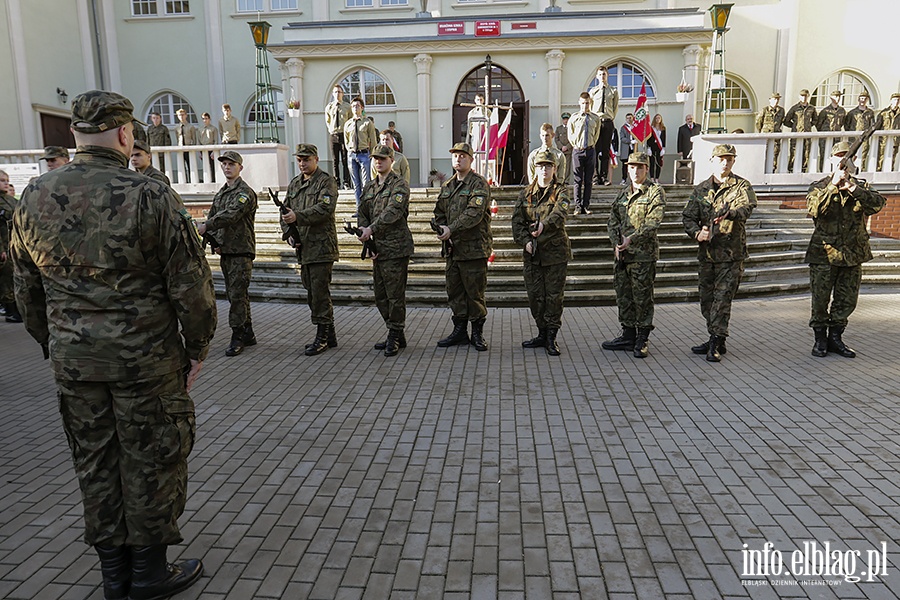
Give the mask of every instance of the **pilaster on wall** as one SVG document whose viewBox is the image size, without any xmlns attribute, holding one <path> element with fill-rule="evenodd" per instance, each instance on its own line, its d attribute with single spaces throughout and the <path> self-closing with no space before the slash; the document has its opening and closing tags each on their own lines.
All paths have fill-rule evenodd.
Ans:
<svg viewBox="0 0 900 600">
<path fill-rule="evenodd" d="M 549 119 L 552 122 L 556 122 L 561 112 L 562 63 L 566 55 L 561 49 L 553 49 L 544 54 L 548 64 L 548 97 Z"/>
<path fill-rule="evenodd" d="M 684 72 L 685 80 L 688 84 L 693 86 L 693 91 L 689 93 L 687 101 L 683 104 L 683 117 L 690 115 L 694 116 L 696 122 L 702 123 L 702 116 L 698 118 L 697 110 L 698 102 L 698 93 L 701 89 L 700 68 L 701 65 L 702 49 L 699 45 L 688 45 L 682 52 L 684 59 Z M 700 110 L 702 113 L 702 106 Z"/>
<path fill-rule="evenodd" d="M 418 124 L 419 130 L 419 180 L 421 185 L 427 185 L 429 175 L 431 168 L 431 84 L 431 68 L 434 60 L 430 55 L 422 53 L 415 56 L 413 60 L 416 65 L 417 73 Z"/>
</svg>

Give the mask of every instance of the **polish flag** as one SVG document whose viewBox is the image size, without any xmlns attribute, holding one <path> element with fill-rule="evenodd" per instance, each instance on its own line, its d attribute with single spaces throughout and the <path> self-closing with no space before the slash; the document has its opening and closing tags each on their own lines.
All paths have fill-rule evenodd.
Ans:
<svg viewBox="0 0 900 600">
<path fill-rule="evenodd" d="M 642 85 L 634 116 L 634 124 L 631 130 L 632 135 L 642 144 L 652 135 L 652 131 L 650 114 L 645 105 L 647 101 L 646 92 L 646 86 L 644 81 Z"/>
<path fill-rule="evenodd" d="M 496 159 L 499 150 L 507 145 L 508 135 L 511 122 L 512 110 L 512 103 L 509 108 L 502 124 L 497 128 L 499 108 L 492 112 L 490 127 L 490 144 L 489 159 Z"/>
<path fill-rule="evenodd" d="M 609 153 L 610 164 L 614 167 L 618 166 L 618 158 L 617 154 L 613 148 L 610 148 Z"/>
</svg>

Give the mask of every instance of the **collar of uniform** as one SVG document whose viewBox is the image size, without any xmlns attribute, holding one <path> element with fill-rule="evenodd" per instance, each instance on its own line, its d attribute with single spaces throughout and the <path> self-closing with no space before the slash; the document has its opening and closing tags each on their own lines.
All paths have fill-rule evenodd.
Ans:
<svg viewBox="0 0 900 600">
<path fill-rule="evenodd" d="M 650 184 L 649 180 L 645 180 L 643 183 L 639 184 L 635 187 L 635 185 L 632 181 L 631 188 L 631 193 L 628 195 L 630 199 L 645 192 L 649 188 Z"/>
<path fill-rule="evenodd" d="M 102 146 L 89 145 L 77 146 L 73 162 L 81 162 L 97 160 L 103 161 L 114 162 L 124 167 L 128 166 L 128 157 L 123 153 L 115 149 Z"/>
<path fill-rule="evenodd" d="M 229 184 L 226 179 L 226 182 L 224 187 L 230 189 L 235 189 L 238 187 L 240 187 L 243 182 L 242 177 L 238 176 L 233 182 Z"/>
</svg>

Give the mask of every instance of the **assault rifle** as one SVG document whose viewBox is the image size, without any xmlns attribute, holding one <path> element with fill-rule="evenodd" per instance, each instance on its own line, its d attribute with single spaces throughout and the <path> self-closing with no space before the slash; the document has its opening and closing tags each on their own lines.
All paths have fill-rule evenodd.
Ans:
<svg viewBox="0 0 900 600">
<path fill-rule="evenodd" d="M 374 240 L 370 239 L 363 242 L 360 258 L 363 260 L 377 256 L 377 251 Z M 359 238 L 362 234 L 362 229 L 358 227 L 353 226 L 350 221 L 346 221 L 344 225 L 344 229 L 346 232 Z"/>
<path fill-rule="evenodd" d="M 625 261 L 624 257 L 620 251 L 618 257 L 615 257 L 615 246 L 613 247 L 614 253 L 614 271 L 621 270 L 625 268 Z M 617 239 L 619 244 L 624 243 L 624 236 L 620 228 L 616 231 L 617 235 Z"/>
<path fill-rule="evenodd" d="M 730 203 L 726 202 L 719 210 L 712 214 L 710 218 L 707 226 L 709 230 L 709 238 L 706 242 L 711 242 L 715 234 L 716 219 L 723 216 L 727 215 L 730 210 Z"/>
<path fill-rule="evenodd" d="M 850 148 L 841 161 L 839 165 L 840 169 L 845 170 L 849 173 L 853 173 L 855 169 L 853 162 L 853 157 L 864 143 L 878 130 L 882 128 L 883 124 L 883 115 L 879 115 L 876 119 L 872 126 L 865 130 L 850 146 Z M 860 165 L 864 168 L 866 165 Z"/>
<path fill-rule="evenodd" d="M 282 239 L 291 245 L 294 249 L 296 253 L 298 263 L 301 263 L 302 251 L 302 247 L 300 234 L 295 221 L 287 226 L 287 231 L 282 235 Z M 282 216 L 291 211 L 278 199 L 278 191 L 271 188 L 267 188 L 268 193 L 273 202 L 278 208 Z"/>
<path fill-rule="evenodd" d="M 532 236 L 530 240 L 532 244 L 532 260 L 538 260 L 538 238 Z M 540 227 L 540 221 L 534 221 L 529 227 L 529 233 L 537 232 Z"/>
<path fill-rule="evenodd" d="M 218 254 L 220 249 L 220 245 L 211 233 L 207 232 L 201 236 L 202 240 L 202 247 L 205 252 L 207 246 L 211 247 L 213 253 Z"/>
<path fill-rule="evenodd" d="M 442 240 L 441 257 L 445 257 L 449 258 L 452 254 L 452 243 L 448 240 Z M 442 227 L 436 223 L 436 219 L 433 218 L 430 222 L 430 227 L 439 237 L 442 233 Z"/>
</svg>

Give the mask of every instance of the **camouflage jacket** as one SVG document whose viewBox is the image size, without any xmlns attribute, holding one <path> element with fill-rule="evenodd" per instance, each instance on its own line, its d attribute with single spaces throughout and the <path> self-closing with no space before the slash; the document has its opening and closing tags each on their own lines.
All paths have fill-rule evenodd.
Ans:
<svg viewBox="0 0 900 600">
<path fill-rule="evenodd" d="M 900 129 L 900 108 L 895 110 L 888 107 L 879 111 L 878 115 L 882 120 L 881 130 L 895 130 Z"/>
<path fill-rule="evenodd" d="M 232 186 L 226 184 L 215 194 L 206 223 L 206 230 L 211 233 L 220 246 L 220 253 L 224 255 L 237 255 L 255 258 L 255 216 L 258 204 L 256 194 L 242 178 L 238 178 Z"/>
<path fill-rule="evenodd" d="M 815 108 L 810 104 L 804 105 L 798 102 L 788 110 L 785 115 L 783 125 L 790 128 L 795 132 L 811 132 L 816 122 L 817 113 Z"/>
<path fill-rule="evenodd" d="M 171 185 L 170 179 L 163 172 L 151 165 L 150 164 L 147 168 L 140 172 L 145 175 L 151 178 L 162 182 L 167 185 Z"/>
<path fill-rule="evenodd" d="M 338 243 L 335 220 L 335 212 L 338 195 L 337 182 L 332 176 L 318 168 L 308 180 L 304 180 L 302 175 L 295 177 L 289 185 L 284 202 L 297 216 L 296 224 L 301 237 L 302 251 L 301 264 L 332 262 L 339 260 Z M 287 232 L 288 227 L 282 220 L 281 225 L 283 232 Z"/>
<path fill-rule="evenodd" d="M 872 259 L 867 228 L 868 217 L 881 211 L 887 200 L 878 192 L 868 189 L 868 185 L 860 182 L 852 193 L 839 190 L 832 182 L 832 176 L 828 176 L 810 185 L 807 196 L 808 211 L 814 220 L 815 226 L 804 260 L 810 264 L 829 264 L 835 266 L 855 266 Z"/>
<path fill-rule="evenodd" d="M 646 181 L 635 189 L 630 184 L 622 190 L 612 205 L 608 222 L 608 230 L 609 238 L 613 246 L 620 244 L 623 237 L 630 237 L 631 241 L 623 256 L 626 263 L 635 262 L 653 262 L 659 259 L 659 247 L 657 237 L 657 231 L 663 219 L 665 208 L 665 194 L 662 186 Z"/>
<path fill-rule="evenodd" d="M 779 106 L 774 108 L 770 106 L 766 106 L 758 115 L 756 121 L 756 131 L 762 133 L 781 133 L 785 115 L 784 107 Z"/>
<path fill-rule="evenodd" d="M 371 227 L 379 259 L 389 259 L 409 257 L 413 254 L 414 248 L 413 239 L 407 223 L 409 208 L 409 186 L 403 178 L 391 171 L 382 184 L 375 178 L 363 189 L 359 214 L 359 226 L 364 227 Z"/>
<path fill-rule="evenodd" d="M 555 134 L 555 143 L 563 153 L 570 156 L 573 150 L 568 138 L 568 131 L 566 125 L 560 125 L 556 127 Z"/>
<path fill-rule="evenodd" d="M 147 140 L 151 147 L 160 146 L 167 146 L 172 145 L 172 142 L 169 130 L 166 126 L 161 123 L 159 126 L 149 125 L 147 129 Z"/>
<path fill-rule="evenodd" d="M 137 122 L 133 122 L 133 135 L 135 140 L 139 140 L 147 142 L 147 135 L 146 131 L 142 125 Z"/>
<path fill-rule="evenodd" d="M 491 215 L 490 210 L 490 188 L 484 178 L 472 169 L 461 182 L 454 176 L 442 185 L 434 210 L 434 214 L 437 224 L 449 226 L 451 232 L 452 260 L 464 260 L 487 259 L 492 251 Z"/>
<path fill-rule="evenodd" d="M 524 260 L 530 260 L 534 264 L 544 266 L 567 263 L 571 258 L 570 244 L 565 225 L 569 207 L 568 187 L 564 183 L 554 182 L 546 188 L 541 189 L 535 181 L 523 189 L 519 194 L 512 217 L 512 228 L 514 241 L 524 249 L 528 242 L 537 241 L 537 256 L 524 251 Z M 536 238 L 532 237 L 530 227 L 536 221 L 543 223 L 543 232 Z"/>
<path fill-rule="evenodd" d="M 9 247 L 11 227 L 13 216 L 17 201 L 14 197 L 0 191 L 0 222 L 0 252 L 7 252 Z"/>
<path fill-rule="evenodd" d="M 41 344 L 48 344 L 56 378 L 80 381 L 120 381 L 157 377 L 184 369 L 189 359 L 204 360 L 217 325 L 217 313 L 211 274 L 193 225 L 177 194 L 170 187 L 128 169 L 125 155 L 115 150 L 94 146 L 80 146 L 70 164 L 42 175 L 27 186 L 14 216 L 13 249 L 16 294 L 28 332 Z"/>
<path fill-rule="evenodd" d="M 830 104 L 818 112 L 816 127 L 817 131 L 840 131 L 843 129 L 846 116 L 846 112 L 844 108 L 840 106 L 835 107 Z"/>
<path fill-rule="evenodd" d="M 695 187 L 683 212 L 683 225 L 688 236 L 694 239 L 704 226 L 709 226 L 713 236 L 711 240 L 699 243 L 698 261 L 718 263 L 745 260 L 749 256 L 747 248 L 745 224 L 750 215 L 757 205 L 757 199 L 749 181 L 732 173 L 716 190 L 716 181 L 712 176 Z M 710 225 L 715 216 L 726 210 L 724 219 L 714 226 Z"/>
<path fill-rule="evenodd" d="M 875 118 L 874 111 L 870 108 L 862 110 L 858 106 L 848 112 L 845 118 L 845 130 L 850 131 L 865 131 L 874 124 Z"/>
</svg>

